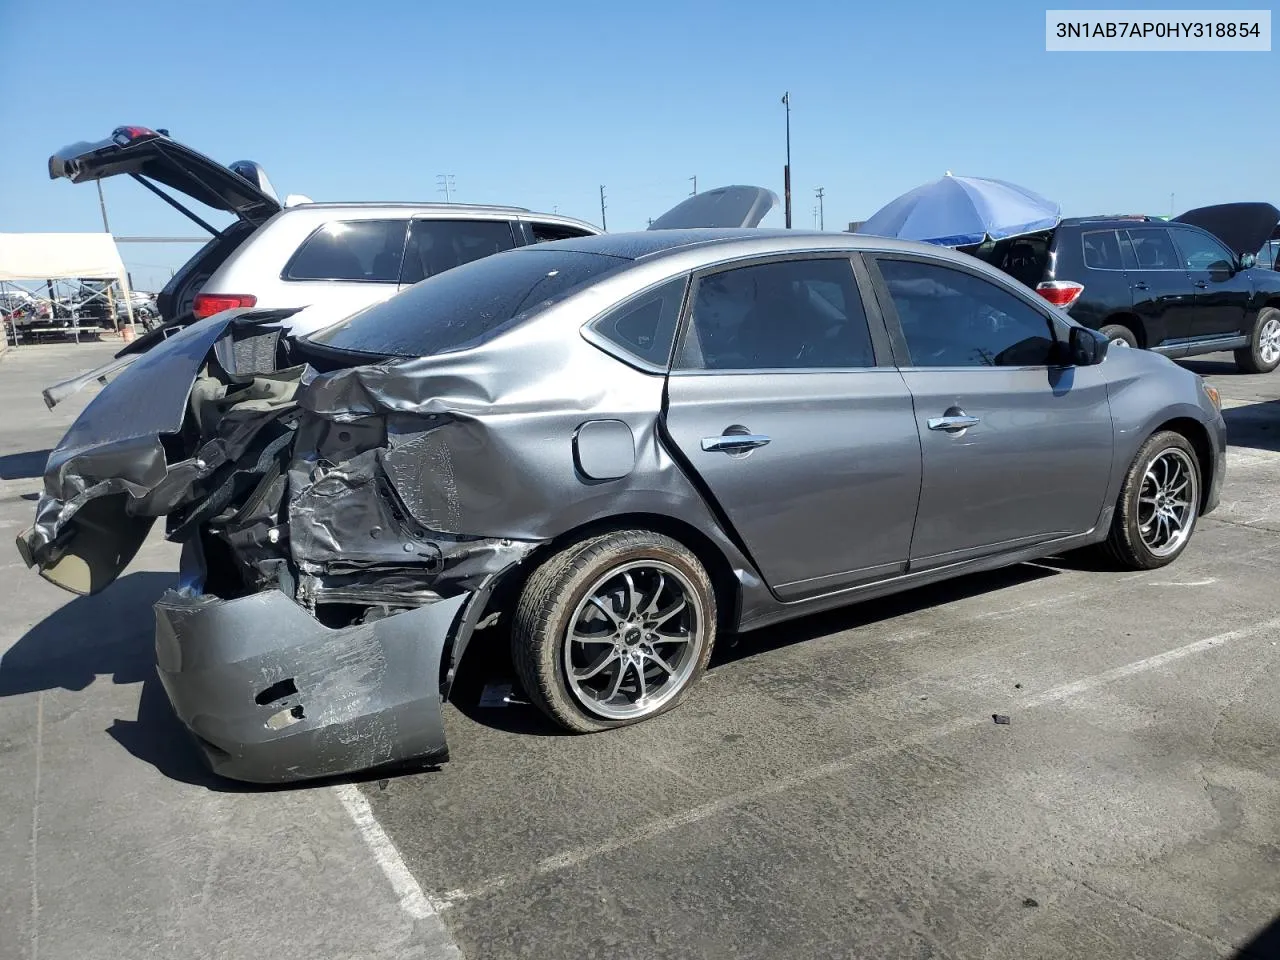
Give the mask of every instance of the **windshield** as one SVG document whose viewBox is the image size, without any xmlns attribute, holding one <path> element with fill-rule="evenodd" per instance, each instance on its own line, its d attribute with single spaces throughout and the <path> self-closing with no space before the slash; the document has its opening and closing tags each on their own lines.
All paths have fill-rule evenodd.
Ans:
<svg viewBox="0 0 1280 960">
<path fill-rule="evenodd" d="M 313 342 L 336 349 L 387 356 L 416 357 L 456 351 L 471 347 L 515 326 L 588 283 L 627 265 L 629 261 L 616 257 L 543 248 L 523 250 L 494 255 L 449 270 L 421 282 L 386 301 L 374 305 L 307 338 Z"/>
</svg>

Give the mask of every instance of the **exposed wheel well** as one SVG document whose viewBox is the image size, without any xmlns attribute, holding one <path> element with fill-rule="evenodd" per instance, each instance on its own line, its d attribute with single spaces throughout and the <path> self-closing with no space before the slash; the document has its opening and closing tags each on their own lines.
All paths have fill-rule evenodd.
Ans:
<svg viewBox="0 0 1280 960">
<path fill-rule="evenodd" d="M 501 577 L 480 618 L 499 613 L 501 621 L 507 621 L 529 577 L 547 558 L 570 544 L 615 530 L 643 529 L 670 536 L 692 551 L 707 571 L 715 591 L 719 630 L 728 632 L 737 621 L 740 598 L 739 584 L 730 564 L 721 551 L 707 535 L 688 523 L 658 514 L 634 513 L 614 516 L 591 522 L 570 530 L 537 548 L 518 567 Z M 464 662 L 475 644 L 474 640 L 463 658 Z"/>
<path fill-rule="evenodd" d="M 1103 326 L 1116 324 L 1124 326 L 1133 332 L 1138 341 L 1139 348 L 1148 348 L 1148 340 L 1146 331 L 1142 321 L 1137 315 L 1130 313 L 1116 313 L 1108 316 L 1104 321 Z"/>
<path fill-rule="evenodd" d="M 1212 446 L 1208 432 L 1202 424 L 1191 418 L 1176 418 L 1160 425 L 1155 432 L 1166 430 L 1174 431 L 1186 437 L 1195 451 L 1201 474 L 1201 485 L 1199 509 L 1203 510 L 1208 498 L 1210 484 L 1206 481 L 1213 463 Z"/>
</svg>

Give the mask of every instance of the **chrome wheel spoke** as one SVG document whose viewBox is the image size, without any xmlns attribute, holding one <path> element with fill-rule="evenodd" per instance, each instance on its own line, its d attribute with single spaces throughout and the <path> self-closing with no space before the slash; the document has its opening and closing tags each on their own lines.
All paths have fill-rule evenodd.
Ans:
<svg viewBox="0 0 1280 960">
<path fill-rule="evenodd" d="M 616 651 L 609 651 L 603 655 L 596 664 L 582 671 L 576 671 L 572 674 L 575 680 L 584 680 L 596 676 L 612 663 L 620 659 Z"/>
<path fill-rule="evenodd" d="M 615 660 L 620 665 L 607 695 L 604 702 L 612 701 L 618 695 L 630 664 L 629 660 L 620 657 Z"/>
<path fill-rule="evenodd" d="M 668 609 L 658 614 L 651 622 L 652 629 L 656 630 L 667 623 L 670 619 L 683 611 L 687 605 L 686 598 L 682 597 Z"/>
<path fill-rule="evenodd" d="M 570 639 L 576 643 L 587 644 L 604 644 L 611 645 L 616 642 L 617 636 L 616 632 L 611 632 L 607 634 L 583 634 L 573 629 L 570 633 Z"/>
<path fill-rule="evenodd" d="M 657 574 L 657 581 L 651 599 L 641 612 L 641 615 L 646 618 L 651 618 L 657 611 L 661 596 L 666 588 L 666 577 L 660 570 Z"/>
<path fill-rule="evenodd" d="M 640 596 L 635 585 L 634 579 L 630 571 L 623 572 L 623 579 L 626 585 L 627 592 L 626 613 L 628 618 L 635 616 L 639 612 L 640 606 Z"/>
<path fill-rule="evenodd" d="M 647 695 L 647 688 L 643 664 L 643 662 L 633 664 L 638 680 L 638 685 L 637 702 L 645 701 Z"/>
<path fill-rule="evenodd" d="M 614 626 L 616 628 L 621 626 L 622 620 L 610 607 L 607 603 L 598 596 L 592 595 L 587 602 L 591 604 L 594 608 L 604 614 Z"/>
<path fill-rule="evenodd" d="M 655 651 L 646 652 L 646 657 L 657 665 L 661 669 L 669 675 L 674 675 L 675 669 L 669 664 Z"/>
</svg>

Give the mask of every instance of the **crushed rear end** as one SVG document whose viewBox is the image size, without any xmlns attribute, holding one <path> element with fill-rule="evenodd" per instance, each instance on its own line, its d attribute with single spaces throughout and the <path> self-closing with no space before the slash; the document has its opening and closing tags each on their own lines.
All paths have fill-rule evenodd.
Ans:
<svg viewBox="0 0 1280 960">
<path fill-rule="evenodd" d="M 535 542 L 448 533 L 449 505 L 459 497 L 446 432 L 457 419 L 441 404 L 422 414 L 393 412 L 394 398 L 361 382 L 362 410 L 308 403 L 313 389 L 334 391 L 350 368 L 296 363 L 271 311 L 222 313 L 187 328 L 143 355 L 96 396 L 50 456 L 35 523 L 18 537 L 18 551 L 50 581 L 79 594 L 96 593 L 109 585 L 132 559 L 157 518 L 165 517 L 167 538 L 183 544 L 179 583 L 155 605 L 157 666 L 171 703 L 216 772 L 239 780 L 274 782 L 335 775 L 411 761 L 440 762 L 448 757 L 440 711 L 459 661 L 496 581 L 533 551 Z M 389 363 L 379 379 L 391 395 L 399 383 Z M 474 428 L 451 434 L 475 439 Z"/>
</svg>

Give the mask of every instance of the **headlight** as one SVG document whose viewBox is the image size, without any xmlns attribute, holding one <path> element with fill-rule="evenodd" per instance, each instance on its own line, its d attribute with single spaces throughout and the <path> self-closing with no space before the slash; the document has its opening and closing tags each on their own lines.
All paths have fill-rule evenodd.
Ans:
<svg viewBox="0 0 1280 960">
<path fill-rule="evenodd" d="M 1221 412 L 1222 407 L 1220 394 L 1217 388 L 1211 385 L 1202 378 L 1200 380 L 1201 389 L 1209 399 L 1217 411 Z"/>
</svg>

